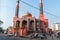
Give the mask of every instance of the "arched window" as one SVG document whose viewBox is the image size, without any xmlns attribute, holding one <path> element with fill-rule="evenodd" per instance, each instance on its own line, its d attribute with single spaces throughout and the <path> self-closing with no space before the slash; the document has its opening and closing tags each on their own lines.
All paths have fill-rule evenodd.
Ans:
<svg viewBox="0 0 60 40">
<path fill-rule="evenodd" d="M 19 28 L 20 21 L 17 21 L 16 24 L 16 28 Z"/>
<path fill-rule="evenodd" d="M 30 24 L 29 30 L 33 31 L 34 29 L 34 20 L 32 20 L 31 19 Z"/>
<path fill-rule="evenodd" d="M 39 22 L 41 21 L 37 21 L 36 24 L 36 31 L 39 30 L 40 30 L 40 23 Z"/>
<path fill-rule="evenodd" d="M 24 28 L 27 27 L 27 21 L 25 19 L 22 23 L 22 27 Z"/>
</svg>

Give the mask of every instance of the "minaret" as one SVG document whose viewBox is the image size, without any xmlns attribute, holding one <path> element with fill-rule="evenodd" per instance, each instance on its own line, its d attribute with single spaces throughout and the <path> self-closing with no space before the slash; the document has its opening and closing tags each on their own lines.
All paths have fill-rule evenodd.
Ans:
<svg viewBox="0 0 60 40">
<path fill-rule="evenodd" d="M 17 0 L 16 4 L 16 8 L 15 15 L 13 18 L 13 26 L 15 27 L 17 19 L 18 19 L 19 9 L 19 0 Z"/>
<path fill-rule="evenodd" d="M 42 0 L 40 0 L 40 6 L 39 4 L 40 8 L 40 14 L 44 15 L 43 14 L 43 5 Z"/>
<path fill-rule="evenodd" d="M 43 30 L 44 28 L 44 20 L 43 9 L 43 5 L 42 0 L 40 0 L 40 5 L 39 3 L 40 9 L 39 19 L 40 21 L 40 29 Z"/>
<path fill-rule="evenodd" d="M 16 5 L 16 10 L 15 15 L 18 19 L 19 9 L 19 0 L 17 0 Z"/>
<path fill-rule="evenodd" d="M 16 5 L 15 16 L 13 18 L 13 23 L 14 33 L 15 35 L 16 27 L 16 22 L 18 18 L 19 10 L 19 0 L 16 1 Z"/>
</svg>

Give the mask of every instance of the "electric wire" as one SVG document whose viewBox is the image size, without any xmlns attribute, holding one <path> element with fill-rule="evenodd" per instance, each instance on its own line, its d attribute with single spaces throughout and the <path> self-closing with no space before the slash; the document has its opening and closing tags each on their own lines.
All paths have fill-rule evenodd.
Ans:
<svg viewBox="0 0 60 40">
<path fill-rule="evenodd" d="M 40 10 L 40 8 L 38 8 L 34 6 L 33 6 L 30 4 L 21 0 L 21 2 L 25 4 L 38 10 Z M 51 12 L 44 11 L 45 13 L 51 15 L 55 17 L 60 18 L 59 16 L 49 13 Z"/>
</svg>

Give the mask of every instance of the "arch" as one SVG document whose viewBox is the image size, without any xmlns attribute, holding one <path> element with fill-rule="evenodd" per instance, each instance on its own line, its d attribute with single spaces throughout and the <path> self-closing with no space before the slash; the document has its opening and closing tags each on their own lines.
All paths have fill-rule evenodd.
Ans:
<svg viewBox="0 0 60 40">
<path fill-rule="evenodd" d="M 16 22 L 16 28 L 19 28 L 20 26 L 20 21 L 18 19 Z"/>
<path fill-rule="evenodd" d="M 23 20 L 22 24 L 22 28 L 28 27 L 27 26 L 27 21 L 25 20 Z"/>
<path fill-rule="evenodd" d="M 38 19 L 36 22 L 36 31 L 40 30 L 40 21 Z"/>
<path fill-rule="evenodd" d="M 34 29 L 34 20 L 32 20 L 31 19 L 30 24 L 29 30 L 33 31 Z"/>
</svg>

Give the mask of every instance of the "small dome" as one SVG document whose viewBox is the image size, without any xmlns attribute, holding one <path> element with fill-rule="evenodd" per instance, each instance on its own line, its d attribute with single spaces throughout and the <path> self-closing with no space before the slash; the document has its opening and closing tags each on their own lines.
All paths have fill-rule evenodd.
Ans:
<svg viewBox="0 0 60 40">
<path fill-rule="evenodd" d="M 33 16 L 28 12 L 27 12 L 23 15 L 26 16 Z"/>
</svg>

